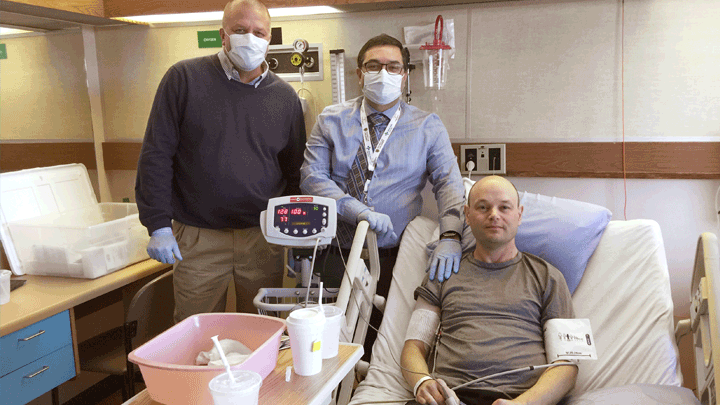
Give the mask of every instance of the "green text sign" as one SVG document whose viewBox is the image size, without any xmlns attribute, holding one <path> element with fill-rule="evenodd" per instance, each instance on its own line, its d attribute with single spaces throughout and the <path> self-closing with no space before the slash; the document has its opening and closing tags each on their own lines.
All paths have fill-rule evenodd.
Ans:
<svg viewBox="0 0 720 405">
<path fill-rule="evenodd" d="M 0 44 L 0 59 L 7 59 L 7 54 L 6 45 L 4 44 Z"/>
<path fill-rule="evenodd" d="M 198 31 L 198 44 L 199 48 L 222 48 L 222 43 L 221 39 L 218 29 L 213 31 Z"/>
</svg>

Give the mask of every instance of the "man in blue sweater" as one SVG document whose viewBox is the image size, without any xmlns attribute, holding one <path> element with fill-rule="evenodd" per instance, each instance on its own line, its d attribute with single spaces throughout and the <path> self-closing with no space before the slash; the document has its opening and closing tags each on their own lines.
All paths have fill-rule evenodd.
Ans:
<svg viewBox="0 0 720 405">
<path fill-rule="evenodd" d="M 160 83 L 152 108 L 138 165 L 136 196 L 141 221 L 152 236 L 147 250 L 151 257 L 164 263 L 174 263 L 175 322 L 197 313 L 224 311 L 229 280 L 234 279 L 238 312 L 256 312 L 252 300 L 260 287 L 281 287 L 283 266 L 282 249 L 266 243 L 259 227 L 259 215 L 266 207 L 268 199 L 282 195 L 299 194 L 299 173 L 305 147 L 305 130 L 301 104 L 293 88 L 270 71 L 265 59 L 271 35 L 269 14 L 264 4 L 254 0 L 235 0 L 226 6 L 220 31 L 223 48 L 218 54 L 181 61 L 170 68 Z"/>
</svg>

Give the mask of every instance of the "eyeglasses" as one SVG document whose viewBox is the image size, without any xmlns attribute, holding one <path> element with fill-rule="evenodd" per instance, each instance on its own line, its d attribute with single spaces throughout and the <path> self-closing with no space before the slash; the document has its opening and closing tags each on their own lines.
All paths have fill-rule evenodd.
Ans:
<svg viewBox="0 0 720 405">
<path fill-rule="evenodd" d="M 379 73 L 382 69 L 384 65 L 387 72 L 391 74 L 401 74 L 404 69 L 402 63 L 396 62 L 392 62 L 385 64 L 374 61 L 370 61 L 363 64 L 364 69 L 368 72 Z"/>
</svg>

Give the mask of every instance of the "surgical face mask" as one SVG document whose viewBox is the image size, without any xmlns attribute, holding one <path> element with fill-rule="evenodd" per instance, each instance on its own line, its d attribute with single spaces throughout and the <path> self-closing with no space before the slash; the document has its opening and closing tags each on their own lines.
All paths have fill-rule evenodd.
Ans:
<svg viewBox="0 0 720 405">
<path fill-rule="evenodd" d="M 363 90 L 364 95 L 371 101 L 379 105 L 386 105 L 398 99 L 401 95 L 401 89 L 403 78 L 403 74 L 389 74 L 384 68 L 377 73 L 367 72 L 363 72 L 364 83 Z"/>
<path fill-rule="evenodd" d="M 244 71 L 251 71 L 260 66 L 265 59 L 265 55 L 269 45 L 269 41 L 251 34 L 231 34 L 229 37 L 231 49 L 227 54 L 231 61 L 239 68 Z"/>
</svg>

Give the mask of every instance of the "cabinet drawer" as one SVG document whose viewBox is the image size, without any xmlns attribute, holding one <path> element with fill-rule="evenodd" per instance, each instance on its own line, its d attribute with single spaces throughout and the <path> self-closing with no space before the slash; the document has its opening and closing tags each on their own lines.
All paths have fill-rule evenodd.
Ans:
<svg viewBox="0 0 720 405">
<path fill-rule="evenodd" d="M 72 343 L 72 337 L 70 325 L 69 311 L 64 311 L 34 324 L 0 338 L 0 377 L 10 373 L 44 356 Z"/>
<path fill-rule="evenodd" d="M 0 378 L 0 391 L 3 405 L 25 404 L 75 376 L 75 365 L 72 345 L 69 344 L 11 373 Z"/>
</svg>

